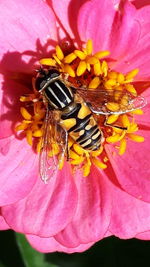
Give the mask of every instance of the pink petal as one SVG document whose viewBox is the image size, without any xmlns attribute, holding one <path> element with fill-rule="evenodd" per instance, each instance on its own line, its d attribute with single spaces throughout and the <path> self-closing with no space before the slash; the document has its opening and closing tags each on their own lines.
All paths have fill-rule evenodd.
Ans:
<svg viewBox="0 0 150 267">
<path fill-rule="evenodd" d="M 58 22 L 59 20 L 61 35 L 61 39 L 65 38 L 75 40 L 78 44 L 79 45 L 81 41 L 80 38 L 77 26 L 77 19 L 79 11 L 82 5 L 88 1 L 86 0 L 76 0 L 75 2 L 70 0 L 64 0 L 58 1 L 52 0 L 52 4 L 54 12 L 56 15 Z M 51 1 L 48 1 L 48 2 L 51 7 Z"/>
<path fill-rule="evenodd" d="M 0 230 L 6 230 L 10 228 L 4 219 L 3 216 L 0 215 Z"/>
<path fill-rule="evenodd" d="M 129 140 L 127 146 L 127 150 L 124 155 L 120 156 L 116 153 L 114 156 L 113 152 L 113 148 L 112 145 L 107 145 L 106 148 L 107 153 L 117 178 L 122 188 L 127 192 L 138 199 L 140 199 L 144 201 L 150 202 L 150 173 L 149 162 L 150 146 L 149 131 L 141 131 L 138 133 L 145 137 L 145 141 L 142 143 L 137 143 Z M 109 178 L 112 179 L 111 175 L 108 174 Z"/>
<path fill-rule="evenodd" d="M 149 70 L 150 58 L 150 44 L 149 42 L 150 38 L 150 34 L 149 30 L 150 26 L 150 16 L 149 18 L 150 7 L 145 7 L 136 11 L 132 5 L 127 4 L 125 7 L 125 12 L 123 17 L 123 21 L 117 22 L 113 25 L 116 27 L 118 22 L 120 25 L 118 30 L 114 29 L 114 34 L 111 36 L 115 39 L 110 41 L 112 45 L 111 48 L 112 53 L 111 54 L 112 57 L 116 56 L 120 60 L 111 66 L 116 69 L 125 73 L 135 68 L 139 68 L 140 72 L 136 78 L 137 80 L 148 79 L 150 78 Z M 121 49 L 121 45 L 124 50 L 124 55 Z M 119 38 L 119 31 L 121 38 L 117 39 L 117 35 Z M 115 44 L 118 42 L 119 46 Z"/>
<path fill-rule="evenodd" d="M 147 231 L 150 229 L 150 203 L 147 203 L 139 199 L 137 199 L 120 189 L 112 185 L 111 190 L 112 188 L 112 202 L 113 200 L 112 213 L 111 222 L 109 227 L 109 231 L 116 236 L 126 239 L 134 237 L 139 233 Z"/>
<path fill-rule="evenodd" d="M 77 193 L 73 178 L 70 173 L 70 168 L 67 163 L 62 170 L 50 180 L 48 184 L 43 183 L 39 177 L 34 187 L 28 196 L 15 204 L 14 205 L 6 206 L 2 209 L 2 213 L 8 224 L 16 231 L 28 234 L 34 234 L 43 237 L 48 237 L 53 235 L 62 230 L 69 223 L 73 216 L 76 208 L 77 198 Z"/>
<path fill-rule="evenodd" d="M 140 233 L 136 235 L 137 240 L 138 239 L 145 240 L 150 240 L 150 231 L 145 231 L 147 232 Z"/>
<path fill-rule="evenodd" d="M 116 12 L 115 7 L 112 1 L 108 0 L 98 1 L 100 0 L 95 0 L 91 1 L 88 1 L 81 7 L 78 18 L 78 29 L 81 39 L 82 40 L 86 42 L 88 39 L 92 39 L 94 46 L 94 50 L 97 51 L 102 50 L 106 50 L 110 47 L 108 46 L 113 23 Z"/>
<path fill-rule="evenodd" d="M 0 47 L 0 55 L 1 59 L 5 53 L 8 53 L 9 57 L 7 61 L 12 63 L 9 65 L 7 64 L 8 69 L 19 70 L 24 70 L 28 71 L 32 67 L 27 64 L 22 64 L 22 60 L 25 60 L 26 63 L 30 61 L 36 55 L 36 60 L 42 56 L 46 53 L 46 49 L 45 45 L 49 42 L 49 45 L 54 46 L 54 40 L 57 40 L 56 20 L 52 11 L 45 1 L 39 0 L 35 0 L 31 1 L 29 0 L 25 1 L 13 0 L 0 1 L 0 26 L 1 24 L 0 38 L 1 42 Z M 18 61 L 19 54 L 24 52 L 28 50 L 25 57 L 20 54 L 20 58 Z M 43 49 L 43 51 L 40 50 Z"/>
<path fill-rule="evenodd" d="M 147 5 L 150 5 L 150 4 L 149 0 L 141 0 L 143 1 L 139 0 L 131 0 L 133 4 L 134 4 L 136 8 L 140 8 Z"/>
<path fill-rule="evenodd" d="M 31 190 L 37 178 L 37 155 L 32 152 L 31 147 L 27 145 L 26 140 L 19 140 L 19 138 L 9 137 L 11 138 L 0 139 L 0 172 L 1 176 L 0 183 L 0 206 L 8 205 L 17 201 L 25 197 Z"/>
<path fill-rule="evenodd" d="M 60 244 L 56 241 L 54 237 L 46 238 L 41 238 L 37 236 L 30 235 L 26 235 L 27 239 L 31 245 L 32 246 L 37 250 L 43 253 L 54 252 L 58 251 L 60 252 L 71 253 L 78 252 L 82 252 L 86 250 L 92 246 L 93 244 L 94 243 L 84 244 L 80 244 L 78 247 L 72 248 L 65 247 Z"/>
<path fill-rule="evenodd" d="M 80 244 L 85 244 L 91 242 L 95 242 L 103 238 L 107 230 L 109 224 L 111 212 L 111 198 L 110 193 L 109 186 L 107 182 L 107 179 L 102 172 L 97 169 L 98 168 L 93 167 L 90 176 L 86 178 L 81 178 L 81 173 L 79 172 L 75 179 L 76 184 L 78 191 L 78 204 L 76 212 L 74 217 L 70 224 L 64 229 L 59 233 L 55 236 L 56 240 L 64 246 L 69 247 L 76 247 Z"/>
<path fill-rule="evenodd" d="M 20 106 L 22 105 L 20 101 L 19 100 L 20 96 L 24 94 L 29 92 L 29 89 L 26 87 L 12 80 L 8 80 L 10 79 L 6 80 L 1 80 L 3 85 L 1 89 L 0 87 L 0 115 L 1 113 L 0 122 L 0 138 L 4 138 L 9 136 L 15 133 L 15 130 L 14 130 L 16 123 L 22 120 L 22 118 L 20 112 Z"/>
</svg>

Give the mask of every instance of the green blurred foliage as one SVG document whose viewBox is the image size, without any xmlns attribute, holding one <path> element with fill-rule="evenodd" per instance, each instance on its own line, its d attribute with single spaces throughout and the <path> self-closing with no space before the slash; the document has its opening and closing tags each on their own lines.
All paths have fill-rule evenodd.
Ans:
<svg viewBox="0 0 150 267">
<path fill-rule="evenodd" d="M 59 253 L 58 252 L 46 254 L 40 253 L 34 250 L 28 243 L 25 238 L 22 234 L 16 234 L 12 231 L 1 231 L 0 234 L 0 267 L 100 267 L 136 267 L 141 266 L 145 267 L 150 266 L 150 241 L 143 241 L 134 239 L 128 240 L 121 240 L 115 237 L 110 237 L 103 240 L 97 243 L 87 251 L 82 253 L 75 253 L 71 254 Z"/>
</svg>

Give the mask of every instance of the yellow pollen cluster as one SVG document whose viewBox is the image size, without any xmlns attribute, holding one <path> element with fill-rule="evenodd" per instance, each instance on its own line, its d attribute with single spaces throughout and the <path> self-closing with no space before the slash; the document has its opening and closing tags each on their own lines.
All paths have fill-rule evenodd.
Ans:
<svg viewBox="0 0 150 267">
<path fill-rule="evenodd" d="M 80 82 L 85 89 L 85 86 L 89 90 L 96 89 L 98 94 L 99 87 L 107 91 L 112 89 L 115 94 L 115 98 L 116 102 L 107 102 L 107 109 L 113 112 L 119 111 L 121 105 L 125 107 L 128 102 L 128 98 L 125 94 L 121 99 L 119 103 L 118 99 L 120 98 L 121 92 L 125 91 L 128 92 L 135 97 L 137 93 L 132 83 L 139 70 L 135 69 L 126 74 L 121 73 L 110 69 L 107 62 L 104 58 L 109 56 L 109 51 L 101 51 L 93 54 L 92 40 L 87 40 L 86 47 L 81 50 L 75 49 L 68 55 L 65 56 L 60 46 L 56 46 L 56 51 L 51 58 L 44 58 L 40 60 L 40 64 L 48 67 L 55 67 L 61 72 L 68 75 L 76 85 L 76 81 Z M 81 146 L 76 143 L 69 136 L 68 145 L 69 162 L 73 167 L 80 166 L 83 171 L 83 176 L 88 176 L 92 165 L 93 164 L 101 169 L 106 169 L 108 160 L 105 150 L 105 142 L 114 145 L 118 150 L 119 155 L 123 155 L 125 153 L 128 139 L 137 142 L 144 142 L 144 137 L 137 135 L 138 128 L 133 115 L 142 115 L 144 112 L 140 109 L 122 115 L 114 114 L 107 116 L 105 124 L 99 124 L 100 128 L 102 129 L 105 141 L 99 150 L 95 151 L 90 151 L 84 150 Z M 21 96 L 20 101 L 24 103 L 32 103 L 26 107 L 21 107 L 20 111 L 23 118 L 22 122 L 16 126 L 16 131 L 22 131 L 25 133 L 28 144 L 32 146 L 34 138 L 36 138 L 36 151 L 40 153 L 43 133 L 43 123 L 46 112 L 45 107 L 42 101 L 33 101 L 34 97 L 36 100 L 36 95 L 33 94 L 28 96 Z M 61 158 L 59 145 L 55 141 L 51 145 L 51 151 L 49 151 L 49 157 L 56 154 L 60 160 L 58 160 L 59 164 L 58 168 L 62 169 L 64 162 L 64 158 Z"/>
<path fill-rule="evenodd" d="M 41 146 L 41 139 L 43 135 L 43 122 L 45 115 L 45 110 L 43 107 L 43 103 L 39 102 L 36 102 L 30 107 L 31 111 L 30 113 L 27 109 L 28 108 L 22 107 L 20 108 L 20 112 L 23 118 L 22 122 L 20 124 L 16 126 L 15 130 L 18 131 L 22 131 L 25 133 L 28 144 L 31 146 L 33 145 L 33 138 L 36 138 L 37 140 L 36 147 L 36 151 L 39 152 L 40 152 Z M 30 97 L 31 96 L 25 97 L 23 95 L 20 99 L 21 102 L 28 102 Z"/>
</svg>

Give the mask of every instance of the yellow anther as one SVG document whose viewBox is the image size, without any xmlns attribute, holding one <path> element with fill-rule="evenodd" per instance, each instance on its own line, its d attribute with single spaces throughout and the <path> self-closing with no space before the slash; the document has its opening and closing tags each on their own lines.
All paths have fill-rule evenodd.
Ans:
<svg viewBox="0 0 150 267">
<path fill-rule="evenodd" d="M 130 126 L 130 122 L 128 116 L 125 114 L 121 116 L 121 122 L 122 120 L 123 127 L 125 127 L 129 128 Z"/>
<path fill-rule="evenodd" d="M 138 131 L 138 125 L 135 123 L 131 123 L 129 129 L 128 127 L 127 133 L 132 133 Z"/>
<path fill-rule="evenodd" d="M 107 80 L 104 84 L 106 88 L 106 89 L 110 89 L 114 86 L 116 85 L 116 80 L 112 79 L 108 79 L 110 80 Z"/>
<path fill-rule="evenodd" d="M 116 120 L 117 122 L 117 120 L 119 117 L 119 115 L 115 114 L 111 115 L 110 115 L 107 120 L 107 123 L 110 124 L 114 123 Z"/>
<path fill-rule="evenodd" d="M 54 66 L 56 66 L 56 61 L 54 59 L 50 58 L 44 58 L 39 61 L 41 65 Z"/>
<path fill-rule="evenodd" d="M 85 177 L 89 175 L 91 166 L 92 165 L 86 164 L 83 166 L 83 176 Z"/>
<path fill-rule="evenodd" d="M 39 142 L 37 144 L 36 149 L 37 153 L 40 153 L 41 149 L 42 142 L 42 138 L 40 138 Z"/>
<path fill-rule="evenodd" d="M 84 154 L 84 149 L 82 147 L 75 143 L 73 146 L 74 149 L 77 154 L 82 155 Z"/>
<path fill-rule="evenodd" d="M 129 100 L 128 95 L 124 95 L 121 100 L 120 103 L 123 107 L 127 107 L 129 103 Z"/>
<path fill-rule="evenodd" d="M 89 63 L 87 63 L 87 69 L 90 73 L 91 70 L 91 67 Z"/>
<path fill-rule="evenodd" d="M 106 50 L 107 51 L 101 51 L 94 54 L 94 56 L 100 59 L 105 57 L 111 54 L 110 53 L 110 52 Z"/>
<path fill-rule="evenodd" d="M 86 44 L 86 51 L 87 55 L 91 55 L 93 50 L 93 47 L 92 40 L 88 40 Z"/>
<path fill-rule="evenodd" d="M 131 80 L 132 79 L 138 74 L 139 70 L 140 69 L 135 69 L 127 73 L 125 77 L 127 81 L 128 80 Z"/>
<path fill-rule="evenodd" d="M 110 136 L 106 138 L 106 141 L 109 143 L 114 143 L 120 141 L 120 135 L 119 134 L 115 134 L 112 136 Z"/>
<path fill-rule="evenodd" d="M 56 55 L 53 55 L 53 57 L 58 64 L 61 65 L 62 63 Z"/>
<path fill-rule="evenodd" d="M 26 102 L 31 101 L 31 100 L 30 96 L 21 96 L 20 99 L 21 102 Z"/>
<path fill-rule="evenodd" d="M 79 159 L 81 157 L 79 155 L 70 149 L 69 154 L 70 158 L 73 159 Z"/>
<path fill-rule="evenodd" d="M 126 149 L 126 147 L 127 143 L 125 138 L 121 140 L 120 143 L 119 151 L 119 155 L 123 155 L 125 153 Z"/>
<path fill-rule="evenodd" d="M 75 159 L 71 160 L 71 164 L 75 165 L 79 165 L 80 164 L 84 161 L 84 157 L 81 156 L 77 159 Z"/>
<path fill-rule="evenodd" d="M 115 79 L 113 80 L 117 79 L 118 73 L 114 71 L 110 71 L 112 72 L 108 72 L 108 78 L 111 79 Z"/>
<path fill-rule="evenodd" d="M 29 120 L 32 118 L 31 114 L 27 111 L 28 110 L 23 107 L 20 108 L 21 115 L 22 115 L 24 119 Z"/>
<path fill-rule="evenodd" d="M 95 64 L 94 65 L 94 73 L 97 77 L 98 76 L 103 73 L 102 72 L 100 61 Z"/>
<path fill-rule="evenodd" d="M 103 151 L 103 146 L 101 146 L 99 150 L 95 151 L 92 151 L 91 154 L 92 157 L 96 157 L 100 155 Z"/>
<path fill-rule="evenodd" d="M 144 141 L 144 137 L 139 135 L 134 134 L 130 133 L 132 134 L 128 134 L 128 137 L 132 140 L 136 142 L 143 142 Z"/>
<path fill-rule="evenodd" d="M 117 77 L 117 82 L 119 83 L 123 83 L 125 79 L 124 75 L 121 73 L 119 73 Z"/>
<path fill-rule="evenodd" d="M 101 82 L 99 78 L 100 77 L 94 77 L 91 81 L 89 85 L 88 86 L 89 88 L 94 89 L 98 87 Z"/>
<path fill-rule="evenodd" d="M 37 129 L 39 130 L 34 131 L 32 135 L 35 137 L 41 137 L 43 135 L 43 131 L 41 129 Z"/>
<path fill-rule="evenodd" d="M 101 169 L 106 169 L 107 167 L 108 166 L 104 163 L 100 161 L 96 158 L 92 158 L 92 163 L 94 163 L 94 165 Z"/>
<path fill-rule="evenodd" d="M 63 52 L 59 45 L 57 45 L 55 49 L 56 50 L 56 54 L 59 60 L 63 60 L 64 56 Z"/>
<path fill-rule="evenodd" d="M 87 59 L 87 63 L 91 64 L 92 65 L 93 65 L 99 62 L 99 61 L 96 57 L 92 56 Z"/>
<path fill-rule="evenodd" d="M 20 124 L 15 127 L 15 131 L 21 131 L 27 129 L 28 125 L 29 124 L 27 124 L 23 122 L 23 123 Z"/>
<path fill-rule="evenodd" d="M 32 146 L 33 142 L 32 141 L 32 131 L 31 130 L 27 130 L 26 133 L 26 137 L 28 144 Z"/>
<path fill-rule="evenodd" d="M 64 62 L 68 64 L 75 60 L 77 57 L 78 56 L 74 53 L 71 53 L 64 58 Z"/>
<path fill-rule="evenodd" d="M 86 57 L 85 53 L 79 50 L 74 50 L 74 54 L 79 58 L 82 60 L 84 60 Z"/>
<path fill-rule="evenodd" d="M 108 69 L 108 65 L 106 61 L 103 61 L 101 66 L 103 74 L 104 74 L 104 77 L 108 76 L 107 75 Z"/>
<path fill-rule="evenodd" d="M 81 76 L 86 70 L 87 66 L 85 61 L 80 61 L 80 62 L 77 69 L 77 76 Z"/>
<path fill-rule="evenodd" d="M 108 102 L 106 105 L 107 109 L 111 110 L 109 111 L 114 111 L 114 112 L 119 110 L 119 106 L 120 107 L 118 103 L 112 102 Z"/>
<path fill-rule="evenodd" d="M 129 84 L 126 84 L 125 86 L 126 90 L 132 94 L 132 95 L 137 96 L 137 94 L 136 90 L 133 85 Z"/>
<path fill-rule="evenodd" d="M 113 132 L 118 134 L 122 134 L 123 130 L 119 128 L 113 127 Z M 113 125 L 112 124 L 112 126 L 113 126 Z"/>
<path fill-rule="evenodd" d="M 75 77 L 75 72 L 72 67 L 68 64 L 67 63 L 64 67 L 64 72 L 68 73 L 70 77 Z"/>
<path fill-rule="evenodd" d="M 143 115 L 143 110 L 139 109 L 137 109 L 133 111 L 130 113 L 137 115 Z"/>
</svg>

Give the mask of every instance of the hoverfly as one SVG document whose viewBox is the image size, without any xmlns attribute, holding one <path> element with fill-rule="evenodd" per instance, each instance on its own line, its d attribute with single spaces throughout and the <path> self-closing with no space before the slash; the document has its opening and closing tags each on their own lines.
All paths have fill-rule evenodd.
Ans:
<svg viewBox="0 0 150 267">
<path fill-rule="evenodd" d="M 35 89 L 39 92 L 46 107 L 46 114 L 43 131 L 44 131 L 41 151 L 40 154 L 40 174 L 42 179 L 45 183 L 52 176 L 54 171 L 57 167 L 56 161 L 56 156 L 48 157 L 49 148 L 52 144 L 53 140 L 59 144 L 62 149 L 61 153 L 63 157 L 66 152 L 68 156 L 68 136 L 69 136 L 84 149 L 90 151 L 98 150 L 104 140 L 102 131 L 98 125 L 96 119 L 94 118 L 94 114 L 107 116 L 111 114 L 121 114 L 130 112 L 136 109 L 141 108 L 145 105 L 145 100 L 142 96 L 134 97 L 125 91 L 101 90 L 96 89 L 92 90 L 81 88 L 74 88 L 62 75 L 58 70 L 52 68 L 48 69 L 41 68 L 38 72 L 35 82 Z M 107 108 L 107 103 L 116 102 L 117 104 L 122 97 L 127 97 L 127 105 L 122 104 L 118 110 L 112 111 Z"/>
</svg>

